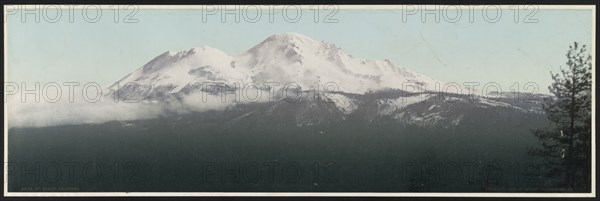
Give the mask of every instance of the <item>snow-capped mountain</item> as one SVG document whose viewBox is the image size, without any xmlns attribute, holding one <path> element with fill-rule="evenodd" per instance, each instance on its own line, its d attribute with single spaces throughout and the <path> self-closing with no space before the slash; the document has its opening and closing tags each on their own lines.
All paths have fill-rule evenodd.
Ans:
<svg viewBox="0 0 600 201">
<path fill-rule="evenodd" d="M 309 89 L 317 84 L 334 83 L 338 86 L 337 91 L 358 94 L 385 89 L 401 89 L 404 83 L 415 85 L 420 85 L 425 89 L 432 90 L 435 82 L 440 82 L 411 70 L 394 64 L 389 61 L 369 60 L 354 58 L 333 44 L 317 41 L 303 35 L 295 33 L 280 33 L 269 37 L 257 45 L 240 54 L 234 55 L 226 53 L 214 48 L 204 46 L 178 52 L 168 51 L 158 56 L 143 66 L 116 83 L 122 86 L 127 83 L 138 86 L 144 93 L 144 99 L 159 97 L 168 94 L 178 93 L 202 83 L 209 82 L 217 82 L 228 84 L 238 83 L 242 86 L 249 83 L 263 83 L 272 82 L 282 84 L 295 83 L 303 89 Z"/>
<path fill-rule="evenodd" d="M 301 88 L 295 88 L 302 98 L 290 101 L 281 95 L 282 88 L 267 108 L 246 110 L 243 115 L 234 118 L 238 122 L 253 116 L 260 115 L 256 118 L 276 117 L 294 122 L 299 127 L 343 121 L 352 118 L 367 122 L 394 121 L 408 124 L 427 125 L 456 126 L 470 113 L 494 112 L 508 110 L 518 113 L 541 113 L 541 100 L 544 96 L 536 95 L 527 102 L 515 101 L 509 96 L 504 95 L 494 98 L 487 98 L 478 93 L 473 96 L 447 93 L 436 90 L 435 85 L 444 83 L 403 67 L 399 67 L 388 60 L 380 61 L 354 58 L 332 44 L 314 40 L 306 36 L 294 33 L 280 33 L 269 37 L 257 45 L 240 54 L 232 55 L 210 47 L 205 46 L 178 52 L 169 51 L 160 55 L 116 83 L 120 88 L 116 92 L 121 98 L 136 99 L 154 102 L 180 102 L 196 92 L 207 92 L 205 88 L 200 87 L 205 83 L 217 83 L 221 86 L 238 89 L 248 83 L 279 83 L 279 87 L 289 83 L 294 83 Z M 314 89 L 316 83 L 335 83 L 336 89 Z M 209 94 L 214 100 L 221 100 L 222 91 L 218 94 L 211 90 Z M 228 107 L 242 107 L 236 101 L 232 103 L 226 103 Z M 411 86 L 413 91 L 406 91 L 406 86 Z M 137 88 L 133 91 L 127 85 Z M 258 87 L 257 90 L 271 90 Z M 421 88 L 415 91 L 414 86 Z"/>
</svg>

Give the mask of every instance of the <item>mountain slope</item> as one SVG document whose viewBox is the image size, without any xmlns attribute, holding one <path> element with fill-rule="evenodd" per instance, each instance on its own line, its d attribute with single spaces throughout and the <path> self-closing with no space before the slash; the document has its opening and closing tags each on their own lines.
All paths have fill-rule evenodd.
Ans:
<svg viewBox="0 0 600 201">
<path fill-rule="evenodd" d="M 294 33 L 281 33 L 270 36 L 260 43 L 242 53 L 235 55 L 228 54 L 217 49 L 205 46 L 179 52 L 166 51 L 115 84 L 121 86 L 116 93 L 122 98 L 133 99 L 170 104 L 184 102 L 192 104 L 207 104 L 206 99 L 210 99 L 228 107 L 233 107 L 274 101 L 266 112 L 250 112 L 245 116 L 275 115 L 287 112 L 296 115 L 290 120 L 300 127 L 341 121 L 359 114 L 365 116 L 360 120 L 368 122 L 377 122 L 382 119 L 408 124 L 454 126 L 458 125 L 469 111 L 487 108 L 491 111 L 509 109 L 519 113 L 541 113 L 541 95 L 531 95 L 527 97 L 534 102 L 515 101 L 508 93 L 494 98 L 485 97 L 478 93 L 473 96 L 441 92 L 434 89 L 436 83 L 445 84 L 388 61 L 366 60 L 352 57 L 333 44 L 317 41 L 303 35 Z M 420 91 L 407 92 L 406 87 L 422 86 Z M 256 93 L 257 101 L 247 101 L 248 96 L 253 97 Z M 264 83 L 277 83 L 278 86 L 260 86 Z M 245 84 L 256 83 L 250 91 Z M 265 101 L 266 93 L 269 99 Z M 197 92 L 204 92 L 200 96 Z M 134 87 L 123 87 L 129 85 Z"/>
<path fill-rule="evenodd" d="M 338 91 L 357 94 L 390 88 L 395 89 L 402 89 L 403 83 L 408 82 L 425 85 L 430 91 L 437 81 L 408 69 L 397 66 L 389 61 L 367 60 L 354 58 L 347 54 L 341 49 L 330 43 L 320 42 L 296 33 L 280 33 L 269 37 L 259 44 L 238 55 L 231 55 L 214 48 L 205 46 L 179 52 L 168 51 L 160 55 L 113 85 L 121 86 L 132 85 L 139 88 L 139 97 L 134 98 L 151 99 L 168 94 L 178 93 L 187 88 L 193 87 L 206 82 L 217 82 L 232 85 L 237 82 L 241 86 L 250 83 L 261 83 L 274 82 L 283 85 L 293 83 L 303 89 L 309 89 L 317 84 L 334 83 Z M 127 95 L 132 93 L 119 92 Z"/>
</svg>

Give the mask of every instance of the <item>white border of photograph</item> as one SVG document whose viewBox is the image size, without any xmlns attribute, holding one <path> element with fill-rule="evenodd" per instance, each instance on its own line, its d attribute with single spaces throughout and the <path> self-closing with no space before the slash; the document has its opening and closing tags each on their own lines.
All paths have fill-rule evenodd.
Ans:
<svg viewBox="0 0 600 201">
<path fill-rule="evenodd" d="M 4 112 L 4 171 L 4 186 L 3 191 L 5 197 L 42 197 L 46 196 L 67 197 L 86 197 L 90 196 L 99 197 L 124 197 L 128 196 L 139 197 L 144 196 L 159 197 L 172 196 L 183 197 L 202 196 L 206 197 L 223 196 L 256 196 L 263 197 L 282 196 L 305 197 L 313 196 L 326 197 L 433 197 L 563 197 L 567 198 L 584 197 L 595 197 L 596 193 L 596 163 L 595 124 L 596 120 L 595 115 L 595 96 L 592 96 L 592 172 L 591 176 L 592 180 L 591 193 L 486 193 L 482 192 L 474 193 L 440 193 L 434 192 L 412 193 L 373 193 L 321 192 L 92 192 L 94 193 L 83 192 L 8 192 L 8 180 L 6 174 L 6 166 L 8 163 L 8 127 L 7 129 L 8 118 L 6 108 Z M 592 13 L 592 42 L 591 46 L 592 64 L 592 79 L 595 83 L 595 62 L 596 50 L 595 46 L 596 30 L 596 7 L 593 5 L 534 5 L 541 9 L 567 9 L 590 10 Z M 416 5 L 336 5 L 341 9 L 402 9 L 408 6 L 418 6 Z M 208 5 L 138 5 L 139 9 L 201 9 Z M 7 62 L 9 54 L 7 45 L 8 39 L 7 23 L 5 21 L 4 26 L 4 79 L 7 79 L 7 72 L 9 67 Z M 444 5 L 425 5 L 425 9 L 434 9 Z M 30 9 L 45 5 L 24 5 L 24 8 Z M 514 5 L 497 5 L 502 9 L 508 9 Z M 309 9 L 312 5 L 297 5 L 302 9 Z M 223 5 L 227 8 L 232 9 L 239 5 Z M 111 7 L 113 5 L 99 5 L 102 9 Z M 472 8 L 478 9 L 488 5 L 476 5 Z M 595 84 L 592 84 L 592 94 L 595 94 Z M 456 6 L 465 7 L 470 5 L 454 5 Z M 452 6 L 447 9 L 454 9 L 457 7 Z M 4 107 L 7 108 L 7 103 L 4 103 Z M 7 5 L 3 5 L 5 10 Z"/>
</svg>

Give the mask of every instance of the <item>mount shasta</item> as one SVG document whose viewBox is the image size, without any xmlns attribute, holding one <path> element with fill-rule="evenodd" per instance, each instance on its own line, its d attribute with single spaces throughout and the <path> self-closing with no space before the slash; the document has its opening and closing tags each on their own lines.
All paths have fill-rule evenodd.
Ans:
<svg viewBox="0 0 600 201">
<path fill-rule="evenodd" d="M 514 113 L 541 113 L 541 101 L 544 95 L 523 93 L 483 94 L 476 89 L 469 93 L 461 93 L 465 89 L 458 88 L 460 93 L 445 92 L 457 89 L 407 68 L 396 65 L 389 61 L 369 60 L 354 58 L 333 44 L 317 41 L 298 33 L 279 33 L 271 36 L 257 45 L 240 54 L 234 55 L 228 54 L 217 49 L 205 46 L 178 52 L 168 51 L 160 55 L 114 84 L 111 88 L 119 89 L 108 95 L 122 100 L 131 99 L 152 103 L 180 104 L 193 97 L 204 101 L 195 101 L 190 104 L 206 104 L 202 111 L 211 109 L 206 99 L 212 99 L 229 110 L 243 110 L 237 120 L 257 115 L 271 115 L 279 112 L 298 126 L 311 125 L 341 121 L 353 116 L 367 122 L 389 121 L 423 125 L 455 126 L 463 120 L 468 111 L 493 112 L 500 110 L 510 110 Z M 257 104 L 270 105 L 261 109 L 247 109 Z M 251 97 L 249 101 L 244 101 L 246 97 Z M 268 86 L 264 83 L 275 83 Z"/>
</svg>

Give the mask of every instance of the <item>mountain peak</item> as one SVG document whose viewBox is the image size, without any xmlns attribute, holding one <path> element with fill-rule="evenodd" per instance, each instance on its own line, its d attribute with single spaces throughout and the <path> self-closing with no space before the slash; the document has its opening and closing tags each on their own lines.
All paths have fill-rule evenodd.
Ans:
<svg viewBox="0 0 600 201">
<path fill-rule="evenodd" d="M 252 53 L 257 51 L 261 49 L 271 49 L 275 50 L 279 49 L 281 50 L 291 48 L 298 48 L 302 49 L 305 47 L 316 46 L 322 43 L 307 36 L 301 34 L 290 32 L 282 32 L 284 33 L 279 33 L 272 35 L 268 37 L 263 41 L 245 52 Z"/>
<path fill-rule="evenodd" d="M 194 47 L 189 50 L 191 52 L 197 52 L 210 51 L 214 51 L 221 52 L 221 50 L 205 45 L 198 47 Z"/>
<path fill-rule="evenodd" d="M 288 41 L 292 40 L 299 41 L 306 41 L 304 42 L 312 41 L 316 41 L 311 38 L 307 36 L 298 33 L 290 32 L 284 32 L 280 33 L 274 34 L 270 36 L 265 40 L 268 41 L 276 40 L 283 41 Z"/>
<path fill-rule="evenodd" d="M 184 54 L 188 57 L 192 56 L 195 57 L 218 57 L 222 58 L 224 57 L 228 57 L 229 54 L 224 52 L 219 49 L 204 45 L 199 47 L 194 47 L 182 54 Z"/>
</svg>

